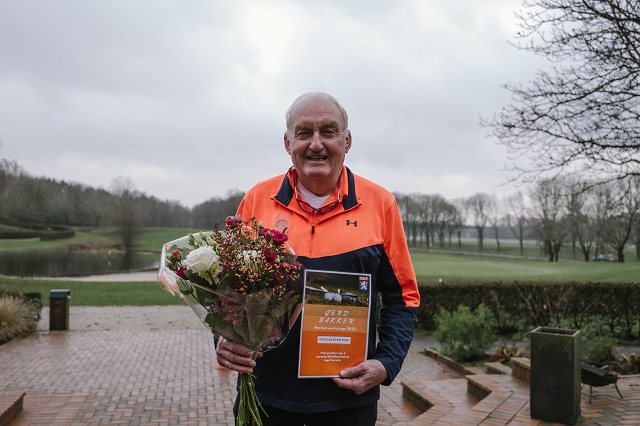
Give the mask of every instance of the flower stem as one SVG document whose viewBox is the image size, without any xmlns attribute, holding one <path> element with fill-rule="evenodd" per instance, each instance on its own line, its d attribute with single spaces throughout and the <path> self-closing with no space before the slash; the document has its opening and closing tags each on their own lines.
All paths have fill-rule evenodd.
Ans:
<svg viewBox="0 0 640 426">
<path fill-rule="evenodd" d="M 261 404 L 255 392 L 255 384 L 252 375 L 247 373 L 240 373 L 240 382 L 239 401 L 238 414 L 236 420 L 236 426 L 245 426 L 247 425 L 262 426 L 262 421 L 260 415 L 261 412 L 268 417 L 268 415 Z"/>
</svg>

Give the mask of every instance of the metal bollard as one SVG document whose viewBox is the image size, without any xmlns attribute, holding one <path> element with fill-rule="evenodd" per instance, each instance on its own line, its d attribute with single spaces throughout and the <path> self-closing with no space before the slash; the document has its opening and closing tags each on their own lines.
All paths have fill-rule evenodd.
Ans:
<svg viewBox="0 0 640 426">
<path fill-rule="evenodd" d="M 69 310 L 70 290 L 66 289 L 52 289 L 49 296 L 50 302 L 50 330 L 69 330 Z"/>
</svg>

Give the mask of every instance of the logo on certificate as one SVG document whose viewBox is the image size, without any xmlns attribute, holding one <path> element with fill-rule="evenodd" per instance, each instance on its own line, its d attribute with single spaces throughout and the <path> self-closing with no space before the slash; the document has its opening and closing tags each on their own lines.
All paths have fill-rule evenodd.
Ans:
<svg viewBox="0 0 640 426">
<path fill-rule="evenodd" d="M 369 277 L 367 276 L 360 276 L 359 279 L 359 290 L 362 291 L 368 291 L 369 289 Z"/>
</svg>

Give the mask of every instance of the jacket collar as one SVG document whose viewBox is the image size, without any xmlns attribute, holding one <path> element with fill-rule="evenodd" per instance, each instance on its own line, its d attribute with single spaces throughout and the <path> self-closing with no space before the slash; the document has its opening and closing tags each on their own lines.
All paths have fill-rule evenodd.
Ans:
<svg viewBox="0 0 640 426">
<path fill-rule="evenodd" d="M 341 203 L 345 211 L 354 207 L 358 204 L 355 187 L 355 181 L 354 176 L 350 169 L 343 165 L 343 170 L 340 177 L 341 181 L 340 184 L 341 192 L 340 196 L 342 201 Z M 289 205 L 294 196 L 294 191 L 293 184 L 296 180 L 296 171 L 292 166 L 284 176 L 283 181 L 278 192 L 274 197 L 278 201 L 287 207 Z"/>
</svg>

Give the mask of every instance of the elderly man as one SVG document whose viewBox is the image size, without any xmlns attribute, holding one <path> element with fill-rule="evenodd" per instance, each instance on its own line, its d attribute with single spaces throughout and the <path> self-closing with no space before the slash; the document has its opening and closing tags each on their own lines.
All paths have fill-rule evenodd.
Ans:
<svg viewBox="0 0 640 426">
<path fill-rule="evenodd" d="M 264 425 L 374 425 L 377 418 L 377 404 L 380 394 L 379 385 L 389 385 L 399 372 L 412 340 L 416 320 L 415 311 L 419 304 L 419 294 L 399 212 L 395 199 L 387 190 L 353 173 L 343 163 L 352 143 L 347 113 L 335 98 L 325 93 L 307 93 L 295 100 L 287 112 L 284 145 L 293 165 L 286 174 L 260 182 L 247 192 L 237 211 L 244 218 L 256 217 L 268 227 L 286 232 L 299 260 L 307 269 L 367 274 L 371 275 L 371 310 L 367 359 L 358 365 L 344 369 L 334 378 L 298 378 L 298 359 L 300 352 L 300 318 L 296 323 L 281 346 L 259 355 L 255 362 L 247 348 L 232 341 L 222 340 L 217 347 L 217 363 L 236 371 L 254 374 L 257 394 L 269 417 L 263 416 Z M 379 295 L 382 302 L 377 325 L 376 306 Z"/>
</svg>

